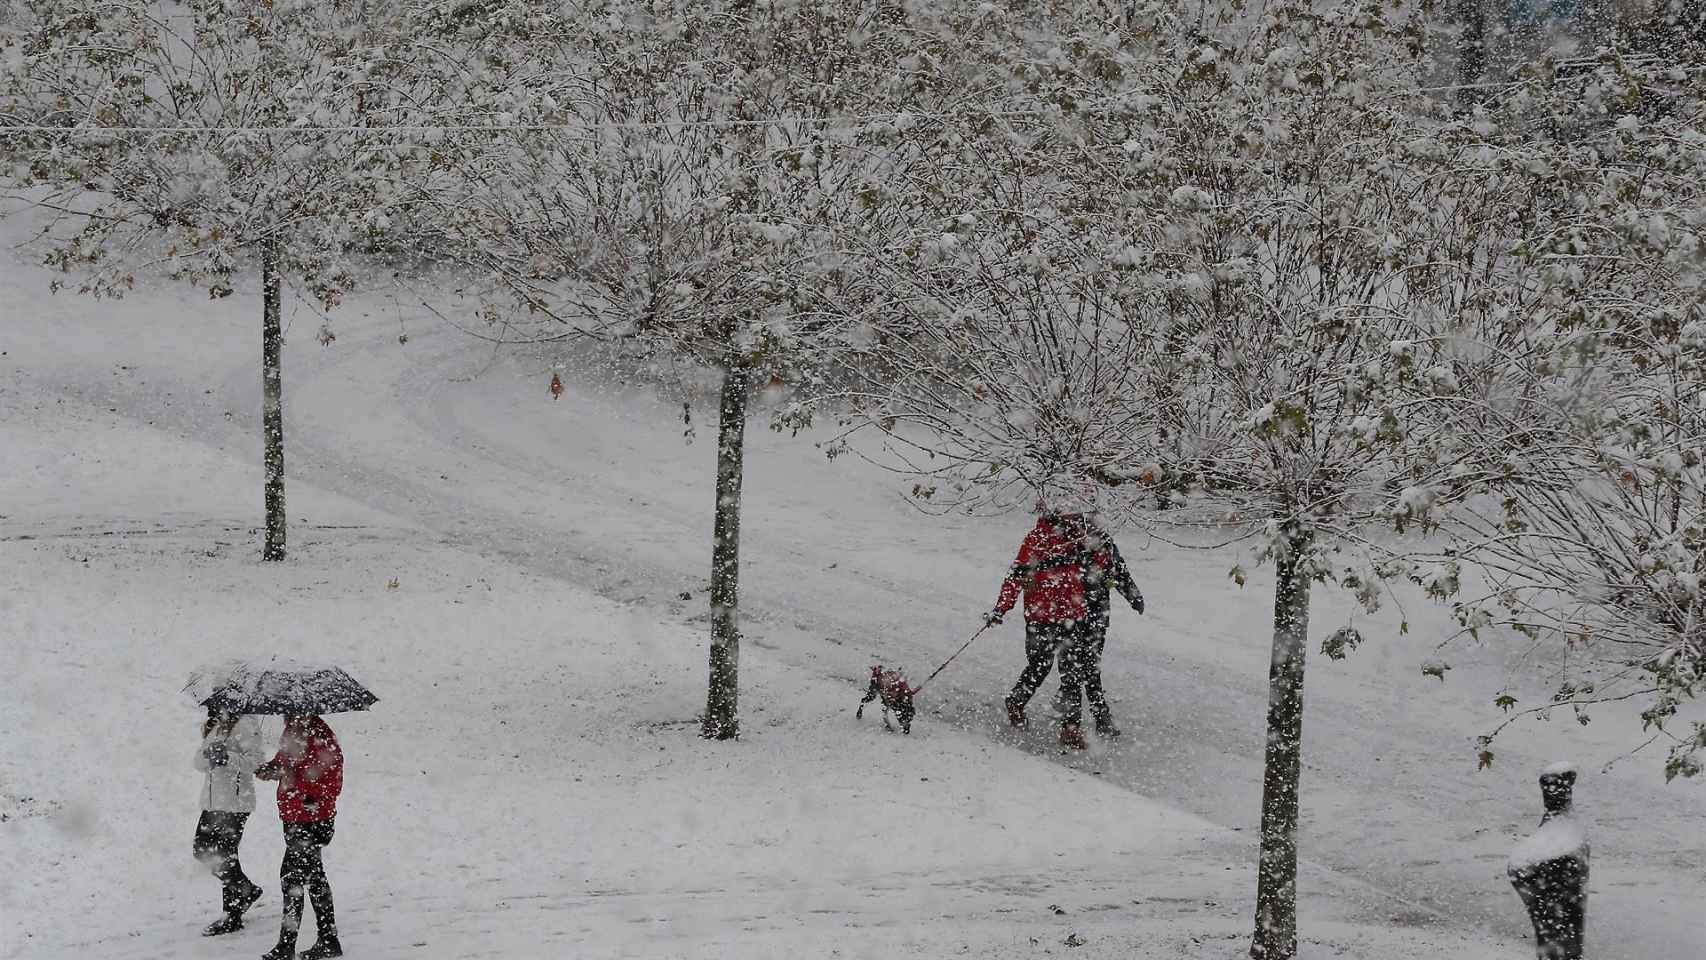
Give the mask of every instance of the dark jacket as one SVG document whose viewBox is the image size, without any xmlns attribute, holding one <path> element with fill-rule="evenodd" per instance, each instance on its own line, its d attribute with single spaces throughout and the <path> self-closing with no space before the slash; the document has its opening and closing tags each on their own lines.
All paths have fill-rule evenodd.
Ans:
<svg viewBox="0 0 1706 960">
<path fill-rule="evenodd" d="M 1086 605 L 1089 619 L 1097 628 L 1105 630 L 1111 615 L 1111 592 L 1117 589 L 1135 611 L 1143 613 L 1144 601 L 1116 544 L 1104 531 L 1092 526 L 1086 538 L 1086 546 L 1089 557 L 1084 573 Z"/>
</svg>

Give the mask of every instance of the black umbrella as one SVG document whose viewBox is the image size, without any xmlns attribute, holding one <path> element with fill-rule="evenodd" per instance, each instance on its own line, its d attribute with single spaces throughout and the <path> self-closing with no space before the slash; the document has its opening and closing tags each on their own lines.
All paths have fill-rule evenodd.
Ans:
<svg viewBox="0 0 1706 960">
<path fill-rule="evenodd" d="M 340 667 L 325 665 L 304 665 L 275 660 L 262 664 L 234 663 L 194 673 L 184 688 L 197 702 L 219 711 L 238 714 L 268 714 L 301 715 L 334 713 L 367 709 L 379 699 Z"/>
</svg>

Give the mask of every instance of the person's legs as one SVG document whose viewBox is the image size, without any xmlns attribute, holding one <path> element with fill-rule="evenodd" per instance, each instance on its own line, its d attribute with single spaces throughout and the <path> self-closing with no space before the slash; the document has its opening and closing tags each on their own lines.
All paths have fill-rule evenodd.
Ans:
<svg viewBox="0 0 1706 960">
<path fill-rule="evenodd" d="M 319 960 L 343 955 L 337 934 L 331 891 L 324 872 L 322 848 L 330 843 L 334 832 L 333 820 L 284 825 L 286 848 L 280 874 L 281 892 L 284 902 L 283 916 L 278 944 L 262 960 L 287 960 L 292 957 L 300 929 L 306 899 L 311 900 L 315 912 L 317 928 L 317 942 L 302 954 L 300 960 Z"/>
<path fill-rule="evenodd" d="M 1091 636 L 1085 646 L 1085 653 L 1081 667 L 1086 698 L 1089 702 L 1093 721 L 1098 732 L 1110 736 L 1119 736 L 1119 731 L 1113 720 L 1111 709 L 1107 701 L 1101 675 L 1102 659 L 1106 641 L 1107 621 L 1099 621 L 1091 624 Z"/>
<path fill-rule="evenodd" d="M 192 844 L 193 857 L 216 875 L 220 867 L 218 819 L 216 812 L 203 810 L 199 816 Z"/>
<path fill-rule="evenodd" d="M 1102 655 L 1099 643 L 1091 648 L 1095 657 L 1085 669 L 1085 681 L 1083 687 L 1090 703 L 1090 715 L 1095 721 L 1095 732 L 1100 733 L 1106 737 L 1119 737 L 1119 726 L 1114 721 L 1114 710 L 1107 703 L 1107 691 L 1102 690 Z"/>
<path fill-rule="evenodd" d="M 1060 696 L 1061 718 L 1060 743 L 1074 749 L 1084 749 L 1087 745 L 1081 728 L 1082 712 L 1082 696 L 1084 688 L 1084 668 L 1093 632 L 1088 621 L 1079 621 L 1068 625 L 1060 652 L 1061 686 Z"/>
<path fill-rule="evenodd" d="M 259 896 L 259 889 L 244 874 L 238 860 L 238 850 L 248 814 L 222 811 L 204 811 L 199 819 L 195 839 L 195 855 L 222 883 L 222 917 L 203 930 L 204 935 L 214 936 L 232 932 L 242 927 L 242 914 Z"/>
<path fill-rule="evenodd" d="M 316 923 L 316 942 L 302 954 L 303 960 L 313 960 L 341 956 L 342 952 L 338 934 L 332 891 L 324 870 L 322 851 L 332 841 L 335 822 L 328 820 L 313 824 L 315 846 L 311 872 L 306 879 L 307 893 L 314 911 Z"/>
<path fill-rule="evenodd" d="M 1063 727 L 1080 725 L 1082 716 L 1083 666 L 1085 651 L 1079 632 L 1075 630 L 1070 638 L 1062 644 L 1059 655 L 1060 675 L 1060 690 L 1058 699 Z"/>
<path fill-rule="evenodd" d="M 1051 671 L 1056 654 L 1063 638 L 1062 625 L 1050 623 L 1026 623 L 1026 646 L 1027 666 L 1006 699 L 1010 722 L 1017 726 L 1024 721 L 1024 709 Z"/>
<path fill-rule="evenodd" d="M 285 848 L 279 875 L 280 891 L 283 907 L 280 932 L 277 946 L 265 957 L 269 960 L 293 957 L 303 912 L 307 880 L 319 858 L 318 848 L 312 841 L 306 829 L 312 825 L 287 823 L 283 825 Z"/>
<path fill-rule="evenodd" d="M 239 917 L 253 902 L 260 890 L 246 875 L 242 869 L 239 858 L 239 848 L 248 817 L 247 813 L 228 812 L 220 814 L 221 825 L 218 848 L 219 860 L 215 867 L 215 874 L 223 883 L 223 907 L 228 916 Z"/>
</svg>

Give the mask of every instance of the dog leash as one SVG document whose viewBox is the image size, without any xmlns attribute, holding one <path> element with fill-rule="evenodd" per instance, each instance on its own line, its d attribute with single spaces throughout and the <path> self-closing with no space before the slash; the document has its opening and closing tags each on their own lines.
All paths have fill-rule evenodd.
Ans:
<svg viewBox="0 0 1706 960">
<path fill-rule="evenodd" d="M 986 623 L 976 632 L 953 654 L 912 690 L 913 694 L 920 692 L 926 685 L 946 668 L 949 664 L 969 647 L 973 642 L 994 624 Z"/>
</svg>

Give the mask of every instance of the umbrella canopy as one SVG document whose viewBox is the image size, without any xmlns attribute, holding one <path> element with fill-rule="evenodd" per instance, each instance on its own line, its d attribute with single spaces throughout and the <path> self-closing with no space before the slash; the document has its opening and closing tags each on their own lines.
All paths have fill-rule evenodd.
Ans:
<svg viewBox="0 0 1706 960">
<path fill-rule="evenodd" d="M 341 668 L 329 665 L 304 664 L 275 659 L 264 663 L 235 662 L 195 671 L 183 690 L 199 703 L 228 713 L 302 715 L 335 713 L 367 709 L 379 699 Z"/>
</svg>

